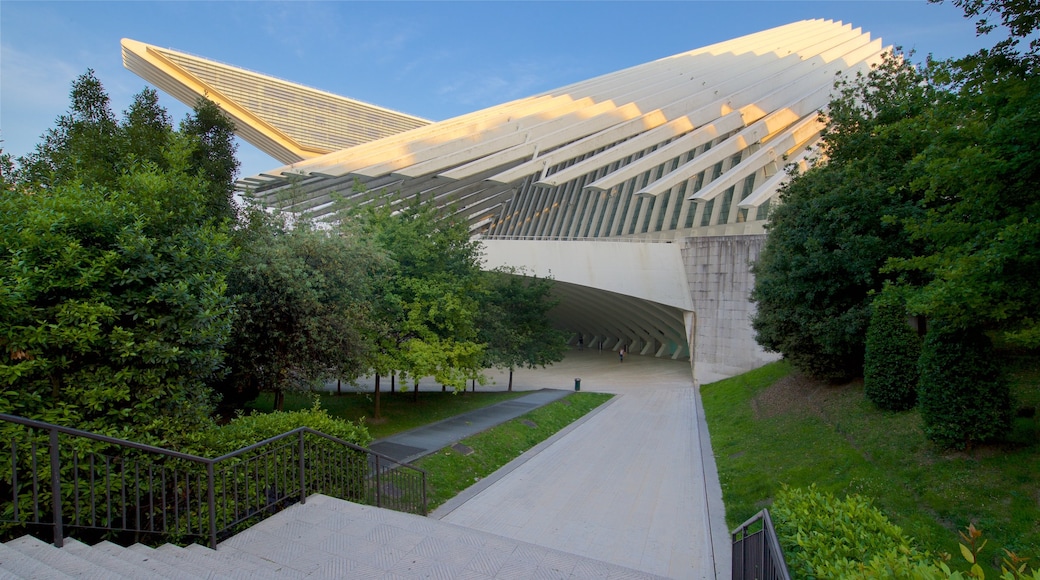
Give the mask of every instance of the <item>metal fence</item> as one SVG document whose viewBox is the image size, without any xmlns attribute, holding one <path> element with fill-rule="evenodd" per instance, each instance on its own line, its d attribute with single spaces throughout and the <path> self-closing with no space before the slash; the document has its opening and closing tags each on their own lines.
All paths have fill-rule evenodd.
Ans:
<svg viewBox="0 0 1040 580">
<path fill-rule="evenodd" d="M 426 473 L 420 469 L 304 426 L 213 459 L 205 458 L 0 413 L 10 437 L 0 462 L 0 530 L 53 528 L 53 543 L 60 548 L 68 528 L 106 533 L 127 533 L 139 537 L 158 534 L 162 541 L 200 540 L 215 548 L 217 542 L 296 502 L 305 503 L 308 494 L 319 493 L 350 501 L 423 515 L 427 515 Z"/>
<path fill-rule="evenodd" d="M 763 510 L 753 516 L 732 532 L 732 580 L 790 580 L 788 569 L 768 511 Z"/>
</svg>

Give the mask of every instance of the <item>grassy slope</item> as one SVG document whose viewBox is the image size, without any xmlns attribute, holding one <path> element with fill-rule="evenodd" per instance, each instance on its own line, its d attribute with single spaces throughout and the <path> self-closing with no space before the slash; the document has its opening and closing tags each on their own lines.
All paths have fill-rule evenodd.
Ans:
<svg viewBox="0 0 1040 580">
<path fill-rule="evenodd" d="M 793 375 L 785 363 L 775 363 L 741 376 L 702 387 L 702 395 L 723 490 L 728 523 L 732 528 L 769 503 L 782 483 L 802 487 L 813 483 L 840 496 L 856 492 L 874 498 L 877 506 L 928 549 L 957 554 L 957 532 L 973 521 L 991 541 L 984 555 L 998 559 L 1001 546 L 1025 556 L 1040 557 L 1040 425 L 1037 418 L 1017 418 L 1013 444 L 980 448 L 972 455 L 937 450 L 925 440 L 917 412 L 893 413 L 878 411 L 864 398 L 860 382 L 837 386 L 815 383 Z M 1034 357 L 1011 362 L 1014 379 L 1013 390 L 1021 406 L 1040 406 L 1040 367 Z"/>
</svg>

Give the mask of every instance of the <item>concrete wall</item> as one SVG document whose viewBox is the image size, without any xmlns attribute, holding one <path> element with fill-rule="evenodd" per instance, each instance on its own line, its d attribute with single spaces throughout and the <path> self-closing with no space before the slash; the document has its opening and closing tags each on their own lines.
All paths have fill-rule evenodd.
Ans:
<svg viewBox="0 0 1040 580">
<path fill-rule="evenodd" d="M 523 267 L 529 274 L 556 279 L 560 305 L 552 312 L 558 326 L 574 332 L 573 345 L 581 334 L 585 347 L 617 350 L 623 346 L 632 354 L 691 359 L 694 380 L 701 384 L 736 375 L 777 359 L 777 355 L 765 352 L 755 343 L 750 321 L 755 306 L 748 299 L 754 284 L 749 265 L 759 255 L 766 236 L 762 235 L 690 237 L 675 243 L 659 243 L 608 241 L 560 241 L 482 240 L 485 256 L 484 267 L 490 269 L 500 266 Z"/>
<path fill-rule="evenodd" d="M 549 241 L 481 239 L 484 250 L 485 268 L 490 269 L 500 266 L 524 267 L 528 273 L 542 277 L 550 277 L 558 281 L 640 298 L 649 301 L 686 310 L 692 307 L 687 281 L 676 273 L 684 270 L 682 244 L 611 241 Z"/>
<path fill-rule="evenodd" d="M 700 384 L 711 382 L 739 374 L 778 359 L 779 354 L 766 352 L 755 342 L 750 320 L 756 308 L 749 298 L 754 282 L 750 269 L 751 263 L 758 257 L 765 240 L 765 234 L 740 236 L 698 237 L 685 239 L 682 250 L 695 318 L 693 331 L 694 371 L 695 380 Z"/>
</svg>

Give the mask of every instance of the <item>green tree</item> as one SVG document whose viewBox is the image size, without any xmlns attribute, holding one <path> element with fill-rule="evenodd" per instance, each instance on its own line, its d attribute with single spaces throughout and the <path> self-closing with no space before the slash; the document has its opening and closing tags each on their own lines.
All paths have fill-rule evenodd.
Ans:
<svg viewBox="0 0 1040 580">
<path fill-rule="evenodd" d="M 960 327 L 937 324 L 930 328 L 925 338 L 919 362 L 920 381 L 918 403 L 926 436 L 938 445 L 944 447 L 958 447 L 970 450 L 974 444 L 994 440 L 1006 433 L 1011 423 L 1011 403 L 1009 386 L 998 358 L 993 351 L 992 344 L 979 327 L 965 329 Z"/>
<path fill-rule="evenodd" d="M 913 255 L 909 237 L 891 216 L 906 218 L 919 213 L 909 183 L 907 164 L 928 142 L 928 136 L 911 129 L 918 117 L 940 99 L 920 70 L 905 61 L 892 57 L 863 77 L 838 82 L 838 92 L 827 110 L 828 126 L 824 132 L 821 153 L 826 159 L 791 180 L 781 191 L 782 203 L 770 215 L 765 246 L 753 269 L 756 284 L 751 296 L 758 309 L 752 321 L 758 343 L 770 351 L 778 352 L 804 372 L 827 379 L 842 379 L 861 374 L 872 292 L 880 291 L 885 281 L 896 277 L 879 271 L 890 257 Z"/>
<path fill-rule="evenodd" d="M 1 406 L 3 411 L 161 444 L 172 443 L 189 431 L 208 424 L 212 401 L 208 382 L 223 374 L 224 348 L 230 329 L 231 302 L 226 298 L 226 272 L 233 257 L 226 228 L 205 218 L 203 211 L 210 186 L 190 163 L 197 140 L 173 131 L 150 90 L 138 96 L 120 124 L 110 115 L 107 93 L 90 70 L 73 83 L 70 112 L 61 117 L 37 149 L 4 177 L 6 191 L 0 200 L 0 353 Z"/>
<path fill-rule="evenodd" d="M 379 252 L 351 232 L 340 229 L 320 229 L 306 221 L 297 221 L 290 227 L 285 218 L 254 208 L 247 212 L 247 222 L 238 234 L 239 258 L 229 277 L 229 293 L 235 298 L 236 310 L 233 338 L 228 348 L 233 381 L 222 389 L 227 400 L 253 399 L 258 391 L 275 392 L 277 410 L 282 410 L 284 391 L 305 389 L 333 378 L 354 379 L 368 368 L 372 346 L 369 341 L 374 290 L 386 263 Z"/>
<path fill-rule="evenodd" d="M 480 281 L 479 246 L 470 239 L 466 223 L 441 212 L 417 197 L 409 202 L 388 201 L 367 207 L 347 218 L 360 224 L 362 231 L 393 260 L 391 275 L 383 282 L 377 303 L 378 335 L 372 338 L 380 353 L 373 359 L 373 372 L 377 375 L 398 372 L 415 383 L 423 377 L 432 376 L 443 385 L 463 391 L 467 379 L 478 376 L 483 360 L 483 346 L 477 339 L 477 299 Z"/>
<path fill-rule="evenodd" d="M 907 166 L 914 177 L 910 185 L 922 200 L 923 214 L 901 221 L 916 246 L 923 249 L 913 256 L 894 255 L 887 268 L 892 272 L 910 274 L 909 280 L 918 280 L 908 298 L 910 310 L 966 329 L 977 325 L 1001 331 L 1008 342 L 1030 348 L 1040 346 L 1040 297 L 1033 289 L 1040 286 L 1040 202 L 1035 190 L 1040 174 L 1040 136 L 1023 128 L 1040 122 L 1040 76 L 1019 71 L 1003 72 L 991 70 L 983 88 L 973 82 L 963 84 L 955 99 L 927 116 L 924 128 L 933 138 Z M 951 82 L 958 83 L 967 76 L 956 68 L 946 68 Z"/>
<path fill-rule="evenodd" d="M 901 411 L 912 408 L 916 404 L 918 376 L 917 364 L 921 349 L 921 340 L 908 323 L 905 302 L 894 290 L 881 293 L 873 302 L 873 310 L 866 336 L 866 346 L 864 370 L 864 393 L 880 409 Z"/>
<path fill-rule="evenodd" d="M 234 196 L 234 184 L 240 165 L 236 157 L 237 145 L 234 140 L 234 123 L 211 101 L 200 97 L 197 101 L 192 113 L 183 120 L 180 127 L 182 133 L 193 136 L 197 141 L 196 147 L 192 150 L 191 161 L 192 167 L 201 172 L 209 186 L 206 211 L 213 219 L 236 221 L 238 211 Z"/>
<path fill-rule="evenodd" d="M 567 348 L 565 333 L 552 327 L 547 316 L 548 312 L 559 303 L 551 297 L 552 283 L 550 279 L 524 275 L 511 268 L 483 273 L 484 289 L 480 302 L 479 321 L 479 340 L 485 344 L 485 365 L 490 367 L 509 368 L 508 390 L 512 390 L 513 371 L 519 367 L 543 367 L 562 360 Z"/>
<path fill-rule="evenodd" d="M 7 394 L 0 403 L 7 412 L 108 433 L 159 440 L 205 424 L 212 409 L 207 382 L 222 371 L 223 347 L 230 330 L 230 304 L 225 295 L 224 272 L 231 257 L 227 235 L 207 224 L 158 236 L 153 230 L 153 218 L 138 203 L 143 197 L 175 193 L 184 200 L 200 186 L 183 173 L 171 175 L 146 166 L 126 176 L 123 190 L 63 185 L 45 190 L 20 190 L 0 197 L 0 244 L 5 249 L 0 268 L 0 312 L 0 342 L 6 355 L 0 367 L 0 380 Z"/>
<path fill-rule="evenodd" d="M 19 160 L 19 166 L 16 173 L 18 181 L 44 187 L 75 181 L 88 185 L 113 183 L 119 174 L 121 146 L 117 145 L 118 122 L 112 112 L 108 96 L 93 70 L 89 70 L 74 81 L 70 93 L 70 110 L 57 119 L 55 127 L 47 131 L 33 153 Z"/>
</svg>

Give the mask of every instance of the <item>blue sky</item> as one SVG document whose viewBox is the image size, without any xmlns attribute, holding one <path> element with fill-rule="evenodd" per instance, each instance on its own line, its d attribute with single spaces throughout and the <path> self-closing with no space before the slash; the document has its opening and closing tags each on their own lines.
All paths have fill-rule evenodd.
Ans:
<svg viewBox="0 0 1040 580">
<path fill-rule="evenodd" d="M 976 38 L 973 25 L 955 6 L 929 4 L 923 0 L 660 2 L 200 2 L 29 2 L 2 0 L 0 9 L 0 147 L 16 156 L 30 152 L 43 134 L 67 108 L 70 82 L 92 67 L 112 98 L 113 110 L 119 115 L 147 83 L 122 67 L 119 40 L 125 37 L 203 57 L 434 120 L 441 120 L 716 42 L 808 18 L 828 18 L 853 24 L 890 44 L 941 58 L 965 55 L 994 41 Z M 244 142 L 239 150 L 245 176 L 281 165 Z M 178 101 L 160 92 L 160 99 L 177 123 L 188 111 Z"/>
</svg>

